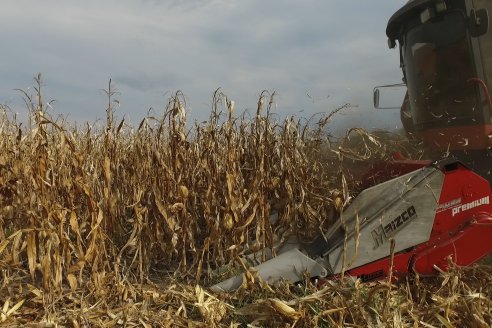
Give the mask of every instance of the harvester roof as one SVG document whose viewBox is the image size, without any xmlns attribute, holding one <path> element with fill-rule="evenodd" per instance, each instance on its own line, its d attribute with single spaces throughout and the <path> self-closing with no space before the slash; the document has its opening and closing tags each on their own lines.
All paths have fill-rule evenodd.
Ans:
<svg viewBox="0 0 492 328">
<path fill-rule="evenodd" d="M 431 5 L 439 3 L 443 3 L 443 0 L 409 0 L 405 5 L 392 15 L 388 22 L 386 33 L 388 37 L 391 41 L 395 41 L 398 37 L 401 32 L 401 28 L 403 23 L 410 17 L 414 16 L 416 14 L 420 13 L 423 9 L 427 8 Z"/>
</svg>

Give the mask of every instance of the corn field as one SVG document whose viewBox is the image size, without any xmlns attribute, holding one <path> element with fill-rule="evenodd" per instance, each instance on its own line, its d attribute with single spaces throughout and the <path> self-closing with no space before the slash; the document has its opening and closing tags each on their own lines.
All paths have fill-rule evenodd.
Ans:
<svg viewBox="0 0 492 328">
<path fill-rule="evenodd" d="M 267 250 L 293 234 L 305 241 L 328 229 L 340 211 L 357 192 L 357 179 L 348 170 L 387 158 L 397 151 L 408 157 L 419 156 L 412 145 L 401 137 L 385 133 L 371 134 L 356 128 L 349 130 L 345 138 L 336 140 L 327 133 L 327 127 L 336 123 L 336 109 L 331 114 L 306 120 L 294 117 L 282 119 L 275 113 L 275 94 L 261 93 L 255 113 L 235 115 L 233 102 L 219 90 L 215 91 L 209 120 L 202 123 L 186 122 L 186 99 L 179 91 L 171 97 L 161 117 L 145 117 L 137 127 L 131 127 L 123 120 L 115 123 L 110 82 L 108 92 L 107 122 L 101 129 L 89 124 L 77 127 L 45 111 L 39 75 L 35 95 L 23 94 L 30 122 L 21 124 L 9 108 L 2 105 L 0 118 L 0 323 L 7 327 L 25 326 L 36 327 L 316 327 L 489 327 L 492 322 L 491 298 L 492 270 L 485 265 L 453 270 L 433 279 L 410 278 L 398 283 L 382 282 L 363 284 L 350 278 L 318 284 L 309 280 L 297 285 L 267 286 L 251 279 L 238 292 L 218 295 L 207 290 L 207 286 L 242 269 L 241 257 L 251 252 Z"/>
</svg>

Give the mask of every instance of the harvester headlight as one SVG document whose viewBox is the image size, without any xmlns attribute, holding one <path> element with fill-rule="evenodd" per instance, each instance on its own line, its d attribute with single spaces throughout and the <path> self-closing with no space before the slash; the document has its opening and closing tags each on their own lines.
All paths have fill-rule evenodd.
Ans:
<svg viewBox="0 0 492 328">
<path fill-rule="evenodd" d="M 437 13 L 441 13 L 447 10 L 447 6 L 445 2 L 446 1 L 439 1 L 438 3 L 437 1 L 435 8 Z"/>
<path fill-rule="evenodd" d="M 432 19 L 435 15 L 434 10 L 431 8 L 427 8 L 421 12 L 420 15 L 420 19 L 422 24 L 426 23 L 427 22 Z"/>
</svg>

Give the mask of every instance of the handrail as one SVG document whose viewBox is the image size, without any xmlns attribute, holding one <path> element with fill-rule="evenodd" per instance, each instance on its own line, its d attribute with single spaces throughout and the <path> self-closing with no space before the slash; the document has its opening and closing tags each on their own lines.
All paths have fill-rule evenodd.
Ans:
<svg viewBox="0 0 492 328">
<path fill-rule="evenodd" d="M 490 114 L 492 115 L 492 100 L 486 84 L 485 83 L 482 79 L 478 78 L 474 77 L 476 78 L 470 78 L 466 81 L 469 82 L 474 82 L 479 84 L 486 98 L 489 109 Z"/>
</svg>

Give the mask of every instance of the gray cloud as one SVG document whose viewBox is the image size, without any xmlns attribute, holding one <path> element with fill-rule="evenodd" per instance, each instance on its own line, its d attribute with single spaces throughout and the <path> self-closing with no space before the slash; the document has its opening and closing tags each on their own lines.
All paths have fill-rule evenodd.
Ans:
<svg viewBox="0 0 492 328">
<path fill-rule="evenodd" d="M 46 91 L 58 101 L 55 110 L 70 115 L 71 119 L 91 121 L 103 116 L 104 98 L 100 91 L 111 77 L 121 93 L 119 114 L 138 121 L 150 107 L 162 109 L 170 92 L 184 90 L 194 118 L 202 119 L 208 116 L 212 92 L 219 86 L 236 101 L 238 109 L 255 107 L 257 95 L 264 89 L 278 90 L 279 115 L 288 115 L 303 110 L 306 115 L 321 111 L 329 111 L 346 102 L 358 104 L 361 109 L 370 108 L 371 93 L 373 85 L 399 81 L 398 54 L 387 49 L 384 32 L 387 18 L 406 1 L 382 0 L 365 1 L 281 0 L 264 1 L 186 0 L 158 0 L 59 1 L 11 0 L 2 2 L 0 38 L 3 42 L 0 65 L 0 103 L 16 103 L 11 89 L 30 85 L 35 74 L 40 71 L 45 75 Z"/>
</svg>

